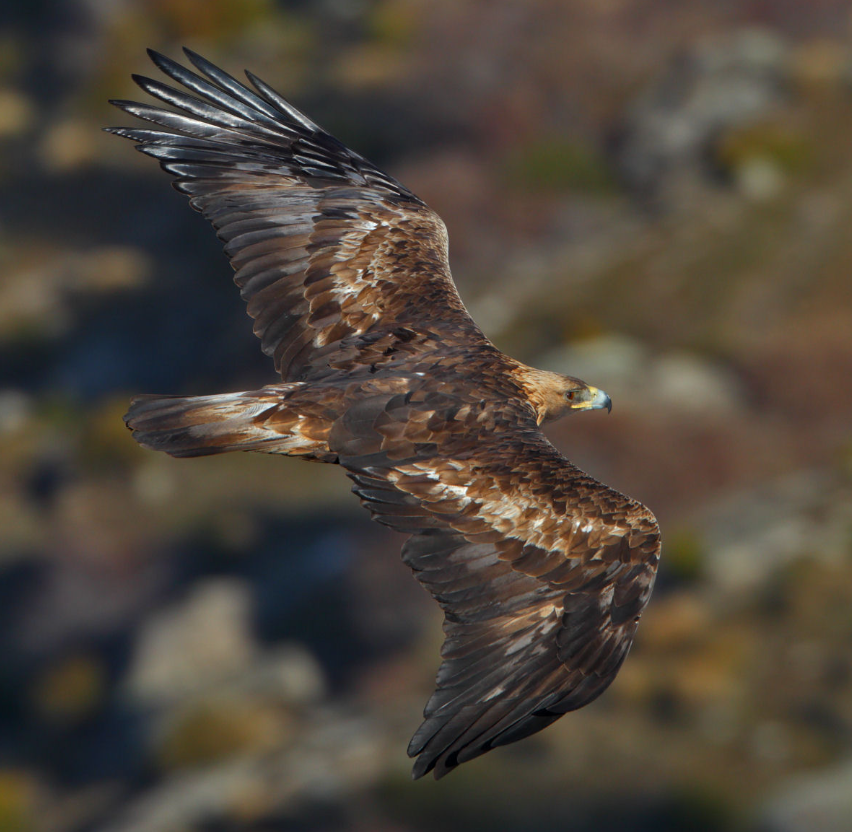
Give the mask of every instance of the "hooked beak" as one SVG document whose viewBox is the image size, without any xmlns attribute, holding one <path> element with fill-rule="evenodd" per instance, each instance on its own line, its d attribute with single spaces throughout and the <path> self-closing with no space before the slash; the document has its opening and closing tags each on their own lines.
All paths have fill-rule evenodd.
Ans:
<svg viewBox="0 0 852 832">
<path fill-rule="evenodd" d="M 604 391 L 594 387 L 590 386 L 580 394 L 571 405 L 571 409 L 576 410 L 582 410 L 605 409 L 610 413 L 612 408 L 612 402 L 610 397 Z"/>
</svg>

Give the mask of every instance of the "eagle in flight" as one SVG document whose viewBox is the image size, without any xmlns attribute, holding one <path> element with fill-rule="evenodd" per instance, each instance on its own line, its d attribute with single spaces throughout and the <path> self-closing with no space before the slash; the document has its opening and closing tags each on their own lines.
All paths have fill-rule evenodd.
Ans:
<svg viewBox="0 0 852 832">
<path fill-rule="evenodd" d="M 586 475 L 562 455 L 541 432 L 542 424 L 577 411 L 611 408 L 609 396 L 577 378 L 531 368 L 499 352 L 470 318 L 449 272 L 447 234 L 442 220 L 408 189 L 335 139 L 250 72 L 250 88 L 190 50 L 185 52 L 197 73 L 151 50 L 154 64 L 184 90 L 138 75 L 135 83 L 169 108 L 122 100 L 111 103 L 153 127 L 109 129 L 155 159 L 218 232 L 264 352 L 272 358 L 281 381 L 253 391 L 193 397 L 143 396 L 134 399 L 124 420 L 141 446 L 184 458 L 237 450 L 281 454 L 340 465 L 354 483 L 353 490 L 376 520 L 406 535 L 401 557 L 443 609 L 445 639 L 437 683 L 408 749 L 415 778 L 433 770 L 436 778 L 495 747 L 527 737 L 594 699 L 609 686 L 627 654 L 652 590 L 660 552 L 659 527 L 648 508 Z"/>
</svg>

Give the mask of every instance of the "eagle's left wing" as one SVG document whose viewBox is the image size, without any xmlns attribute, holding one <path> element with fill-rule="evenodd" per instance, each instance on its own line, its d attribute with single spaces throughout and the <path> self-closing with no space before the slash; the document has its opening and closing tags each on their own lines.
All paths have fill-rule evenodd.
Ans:
<svg viewBox="0 0 852 832">
<path fill-rule="evenodd" d="M 392 361 L 398 353 L 412 355 L 448 341 L 478 344 L 486 340 L 464 308 L 450 275 L 444 222 L 413 193 L 315 124 L 258 78 L 249 74 L 252 90 L 200 56 L 186 51 L 198 74 L 155 52 L 149 52 L 155 64 L 184 90 L 138 75 L 133 80 L 167 107 L 127 101 L 112 101 L 121 109 L 152 124 L 152 128 L 109 128 L 110 132 L 134 141 L 140 151 L 155 158 L 175 179 L 174 184 L 214 226 L 225 247 L 264 353 L 272 357 L 284 381 L 307 381 Z"/>
<path fill-rule="evenodd" d="M 649 509 L 592 479 L 568 462 L 537 430 L 501 430 L 475 434 L 456 409 L 455 418 L 445 419 L 430 406 L 395 397 L 381 407 L 363 402 L 342 420 L 330 443 L 356 484 L 354 489 L 377 520 L 412 537 L 403 545 L 403 559 L 444 609 L 446 638 L 435 691 L 424 711 L 425 720 L 409 745 L 416 778 L 433 769 L 438 778 L 462 762 L 541 730 L 561 715 L 589 703 L 610 684 L 628 652 L 641 613 L 650 597 L 659 557 L 659 529 Z"/>
</svg>

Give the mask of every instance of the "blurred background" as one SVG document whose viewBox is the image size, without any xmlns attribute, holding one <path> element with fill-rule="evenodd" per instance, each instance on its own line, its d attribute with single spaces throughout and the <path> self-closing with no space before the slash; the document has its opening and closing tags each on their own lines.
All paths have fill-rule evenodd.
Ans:
<svg viewBox="0 0 852 832">
<path fill-rule="evenodd" d="M 472 830 L 839 832 L 852 827 L 852 4 L 838 0 L 491 0 L 8 0 L 0 6 L 0 824 L 1 832 L 186 832 L 190 830 L 413 832 Z M 180 461 L 137 448 L 120 420 L 131 394 L 250 390 L 275 379 L 261 354 L 214 233 L 151 161 L 99 128 L 131 121 L 105 101 L 138 96 L 130 72 L 157 74 L 144 54 L 149 45 L 177 58 L 183 44 L 236 73 L 248 66 L 331 131 L 421 195 L 448 223 L 454 277 L 474 317 L 500 347 L 526 362 L 580 376 L 612 394 L 614 413 L 574 416 L 549 431 L 554 443 L 591 474 L 650 505 L 665 531 L 662 572 L 630 658 L 606 695 L 540 734 L 466 765 L 441 782 L 410 782 L 405 747 L 432 686 L 441 638 L 440 613 L 399 560 L 400 537 L 370 522 L 338 469 L 247 454 Z"/>
</svg>

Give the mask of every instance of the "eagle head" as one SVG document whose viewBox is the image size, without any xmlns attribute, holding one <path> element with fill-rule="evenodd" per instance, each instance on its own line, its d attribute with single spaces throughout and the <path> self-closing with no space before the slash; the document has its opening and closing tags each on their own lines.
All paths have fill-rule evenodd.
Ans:
<svg viewBox="0 0 852 832">
<path fill-rule="evenodd" d="M 521 374 L 522 382 L 528 397 L 536 412 L 538 424 L 553 421 L 576 411 L 601 409 L 605 408 L 609 412 L 612 407 L 611 399 L 605 392 L 577 378 L 547 371 L 524 367 Z"/>
</svg>

